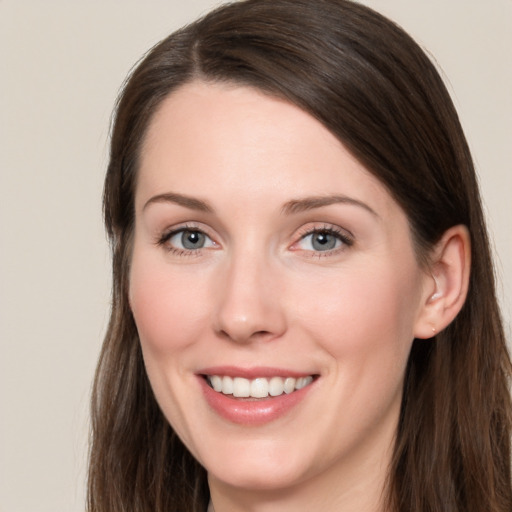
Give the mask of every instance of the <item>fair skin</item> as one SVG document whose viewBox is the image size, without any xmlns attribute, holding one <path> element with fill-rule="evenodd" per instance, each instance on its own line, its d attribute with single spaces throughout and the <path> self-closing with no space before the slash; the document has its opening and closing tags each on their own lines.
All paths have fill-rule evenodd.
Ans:
<svg viewBox="0 0 512 512">
<path fill-rule="evenodd" d="M 163 103 L 151 123 L 143 147 L 136 192 L 136 220 L 130 276 L 130 302 L 139 333 L 148 376 L 161 409 L 186 446 L 207 470 L 215 512 L 234 511 L 276 512 L 311 511 L 382 512 L 382 497 L 399 413 L 406 362 L 414 337 L 428 338 L 452 320 L 464 300 L 469 264 L 467 234 L 459 227 L 446 234 L 435 251 L 435 264 L 427 271 L 418 264 L 406 216 L 387 190 L 316 120 L 293 105 L 245 87 L 194 82 L 172 93 Z M 215 392 L 210 386 L 239 376 L 241 389 L 260 376 L 265 395 L 272 380 L 277 385 L 276 397 L 235 397 L 225 388 Z M 303 389 L 281 394 L 285 379 L 303 378 Z"/>
</svg>

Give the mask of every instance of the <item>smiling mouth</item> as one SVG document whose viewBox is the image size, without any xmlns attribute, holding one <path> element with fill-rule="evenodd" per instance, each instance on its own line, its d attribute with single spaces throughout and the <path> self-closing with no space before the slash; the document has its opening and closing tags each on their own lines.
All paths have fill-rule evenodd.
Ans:
<svg viewBox="0 0 512 512">
<path fill-rule="evenodd" d="M 284 394 L 290 394 L 303 388 L 311 384 L 316 376 L 295 377 L 275 377 L 267 378 L 261 377 L 253 379 L 248 379 L 241 377 L 234 377 L 218 375 L 205 375 L 206 381 L 213 390 L 224 395 L 231 395 L 236 398 L 249 398 L 257 399 L 280 396 Z"/>
</svg>

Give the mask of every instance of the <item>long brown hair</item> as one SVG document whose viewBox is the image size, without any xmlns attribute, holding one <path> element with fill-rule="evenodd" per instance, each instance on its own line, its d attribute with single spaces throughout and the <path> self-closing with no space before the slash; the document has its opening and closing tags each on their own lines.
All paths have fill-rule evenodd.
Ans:
<svg viewBox="0 0 512 512">
<path fill-rule="evenodd" d="M 146 376 L 137 333 L 128 302 L 127 290 L 134 219 L 134 192 L 141 145 L 149 123 L 164 97 L 181 85 L 193 80 L 224 81 L 248 85 L 292 102 L 319 120 L 384 184 L 408 216 L 420 262 L 448 228 L 458 224 L 466 224 L 472 239 L 472 267 L 467 302 L 453 323 L 431 340 L 414 340 L 406 372 L 402 406 L 393 459 L 389 470 L 388 501 L 391 510 L 403 512 L 510 512 L 512 508 L 510 439 L 512 428 L 512 410 L 508 385 L 511 367 L 496 299 L 493 268 L 473 163 L 454 106 L 434 66 L 419 47 L 402 29 L 368 8 L 347 0 L 247 0 L 226 5 L 161 41 L 141 61 L 125 85 L 117 105 L 104 196 L 105 223 L 113 249 L 113 302 L 110 322 L 97 369 L 92 400 L 92 443 L 90 459 L 88 505 L 90 512 L 140 512 L 204 511 L 209 497 L 205 470 L 195 461 L 160 412 Z"/>
</svg>

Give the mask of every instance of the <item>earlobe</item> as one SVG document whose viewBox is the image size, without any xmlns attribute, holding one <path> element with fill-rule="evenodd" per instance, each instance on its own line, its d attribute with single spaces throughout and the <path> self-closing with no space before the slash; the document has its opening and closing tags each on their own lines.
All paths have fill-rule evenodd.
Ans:
<svg viewBox="0 0 512 512">
<path fill-rule="evenodd" d="M 426 277 L 425 291 L 420 313 L 415 326 L 414 337 L 425 339 L 430 338 L 448 326 L 458 314 L 465 301 L 469 284 L 470 266 L 470 237 L 467 228 L 463 225 L 458 225 L 447 230 L 432 252 L 431 258 L 430 275 Z"/>
</svg>

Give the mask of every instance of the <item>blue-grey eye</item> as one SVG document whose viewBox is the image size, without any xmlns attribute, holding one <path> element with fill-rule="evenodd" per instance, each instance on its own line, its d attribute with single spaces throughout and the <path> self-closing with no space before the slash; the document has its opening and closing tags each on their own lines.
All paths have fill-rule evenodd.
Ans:
<svg viewBox="0 0 512 512">
<path fill-rule="evenodd" d="M 334 250 L 340 247 L 342 243 L 346 243 L 342 235 L 326 230 L 314 231 L 304 236 L 299 242 L 298 246 L 303 250 L 319 252 Z"/>
<path fill-rule="evenodd" d="M 198 249 L 203 247 L 205 242 L 205 236 L 203 233 L 196 231 L 189 231 L 187 230 L 182 232 L 181 239 L 182 246 L 186 249 Z"/>
<path fill-rule="evenodd" d="M 318 232 L 311 234 L 312 238 L 311 243 L 313 248 L 318 251 L 332 250 L 332 249 L 336 248 L 336 245 L 339 240 L 336 236 L 330 233 L 326 232 Z"/>
<path fill-rule="evenodd" d="M 176 249 L 189 250 L 197 250 L 208 247 L 211 247 L 215 245 L 213 241 L 204 233 L 202 231 L 190 229 L 183 229 L 174 233 L 168 240 L 169 245 Z"/>
</svg>

